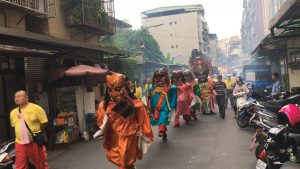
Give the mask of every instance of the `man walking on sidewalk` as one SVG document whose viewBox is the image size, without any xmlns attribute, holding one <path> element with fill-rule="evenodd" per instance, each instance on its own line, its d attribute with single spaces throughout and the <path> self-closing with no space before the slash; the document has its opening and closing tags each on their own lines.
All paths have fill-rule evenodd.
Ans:
<svg viewBox="0 0 300 169">
<path fill-rule="evenodd" d="M 32 133 L 39 133 L 44 129 L 47 124 L 48 120 L 45 111 L 39 106 L 28 101 L 28 95 L 26 91 L 19 91 L 15 93 L 15 102 L 18 107 L 11 111 L 10 116 L 11 125 L 15 131 L 16 141 L 15 148 L 16 152 L 15 169 L 28 169 L 28 161 L 32 162 L 36 169 L 49 169 L 47 159 L 46 148 L 44 145 L 40 146 L 36 143 L 33 142 L 33 139 L 27 128 L 31 128 L 30 129 Z"/>
<path fill-rule="evenodd" d="M 220 74 L 218 77 L 218 82 L 214 84 L 214 87 L 213 88 L 216 94 L 217 94 L 216 99 L 219 109 L 220 117 L 224 119 L 225 117 L 225 99 L 226 89 L 226 85 L 223 81 L 222 83 L 222 77 Z"/>
</svg>

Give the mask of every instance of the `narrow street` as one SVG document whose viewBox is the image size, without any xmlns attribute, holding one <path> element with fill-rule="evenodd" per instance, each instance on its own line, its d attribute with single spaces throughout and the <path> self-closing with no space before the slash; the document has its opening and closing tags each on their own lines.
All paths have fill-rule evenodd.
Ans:
<svg viewBox="0 0 300 169">
<path fill-rule="evenodd" d="M 152 145 L 150 150 L 143 161 L 137 161 L 137 169 L 221 169 L 251 169 L 255 168 L 256 160 L 253 152 L 249 152 L 248 148 L 251 141 L 252 130 L 250 128 L 246 129 L 240 129 L 237 125 L 231 109 L 230 108 L 225 120 L 223 120 L 217 115 L 213 116 L 205 115 L 200 115 L 200 119 L 197 121 L 193 121 L 188 125 L 183 124 L 180 128 L 175 129 L 170 127 L 168 134 L 169 139 L 167 143 L 164 143 L 156 136 L 157 134 L 155 130 L 155 141 Z M 116 167 L 106 160 L 105 151 L 102 147 L 102 141 L 98 140 L 93 140 L 93 141 L 76 145 L 69 150 L 60 152 L 50 152 L 49 155 L 50 167 L 53 169 L 113 169 Z"/>
</svg>

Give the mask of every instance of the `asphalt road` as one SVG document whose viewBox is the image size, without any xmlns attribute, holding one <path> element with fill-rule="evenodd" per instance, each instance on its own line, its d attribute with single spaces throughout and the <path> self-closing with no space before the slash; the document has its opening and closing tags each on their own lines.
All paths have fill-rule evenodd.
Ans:
<svg viewBox="0 0 300 169">
<path fill-rule="evenodd" d="M 137 161 L 137 169 L 255 169 L 256 160 L 253 152 L 249 152 L 248 149 L 253 131 L 252 129 L 241 129 L 237 126 L 235 118 L 232 118 L 233 112 L 229 109 L 224 120 L 217 115 L 213 116 L 209 115 L 200 115 L 198 121 L 193 121 L 187 125 L 182 122 L 181 127 L 177 128 L 169 127 L 167 143 L 162 142 L 157 136 L 157 130 L 155 129 L 155 141 L 151 146 L 151 148 L 142 161 Z M 102 140 L 92 140 L 94 141 L 80 143 L 67 150 L 59 150 L 49 153 L 49 161 L 51 169 L 115 169 L 116 167 L 106 160 L 105 151 L 102 147 Z"/>
</svg>

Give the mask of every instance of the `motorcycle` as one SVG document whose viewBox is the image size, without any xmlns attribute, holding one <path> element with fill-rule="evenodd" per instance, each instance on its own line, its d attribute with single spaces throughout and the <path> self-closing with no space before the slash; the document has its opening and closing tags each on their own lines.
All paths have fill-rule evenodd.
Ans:
<svg viewBox="0 0 300 169">
<path fill-rule="evenodd" d="M 259 154 L 257 164 L 257 169 L 263 169 L 267 168 L 274 169 L 280 168 L 284 162 L 289 161 L 295 162 L 300 159 L 300 107 L 296 104 L 288 104 L 282 108 L 279 112 L 278 119 L 279 123 L 285 125 L 280 125 L 269 130 L 268 133 L 268 138 L 262 150 Z"/>
<path fill-rule="evenodd" d="M 15 148 L 15 141 L 11 140 L 5 142 L 0 145 L 0 169 L 15 169 L 15 159 L 16 155 Z M 35 169 L 35 168 L 29 161 L 28 169 Z"/>
<path fill-rule="evenodd" d="M 239 127 L 244 128 L 248 126 L 253 126 L 260 127 L 265 129 L 269 129 L 278 125 L 278 113 L 281 108 L 288 104 L 296 104 L 300 99 L 300 95 L 298 94 L 297 94 L 284 99 L 273 101 L 263 102 L 259 102 L 254 99 L 249 99 L 238 111 L 237 123 Z"/>
<path fill-rule="evenodd" d="M 15 142 L 11 140 L 7 141 L 0 145 L 0 169 L 14 169 L 15 167 Z"/>
<path fill-rule="evenodd" d="M 277 127 L 273 127 L 275 128 L 270 129 L 268 133 L 269 137 L 265 145 L 264 144 L 264 148 L 259 155 L 257 162 L 256 168 L 259 169 L 279 169 L 282 165 L 284 163 L 288 161 L 296 162 L 298 157 L 297 157 L 299 150 L 300 149 L 296 146 L 299 145 L 300 139 L 300 135 L 290 134 L 289 131 L 289 125 L 280 125 Z"/>
</svg>

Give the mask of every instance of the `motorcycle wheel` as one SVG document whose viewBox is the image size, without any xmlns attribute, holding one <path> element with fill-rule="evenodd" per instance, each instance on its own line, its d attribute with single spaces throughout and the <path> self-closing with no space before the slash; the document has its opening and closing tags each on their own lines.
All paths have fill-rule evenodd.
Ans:
<svg viewBox="0 0 300 169">
<path fill-rule="evenodd" d="M 249 125 L 248 122 L 249 121 L 247 117 L 243 118 L 239 117 L 237 117 L 237 123 L 239 127 L 244 128 L 248 126 Z"/>
<path fill-rule="evenodd" d="M 256 147 L 255 154 L 256 158 L 259 159 L 259 156 L 264 149 L 264 145 L 260 145 L 260 144 Z"/>
</svg>

